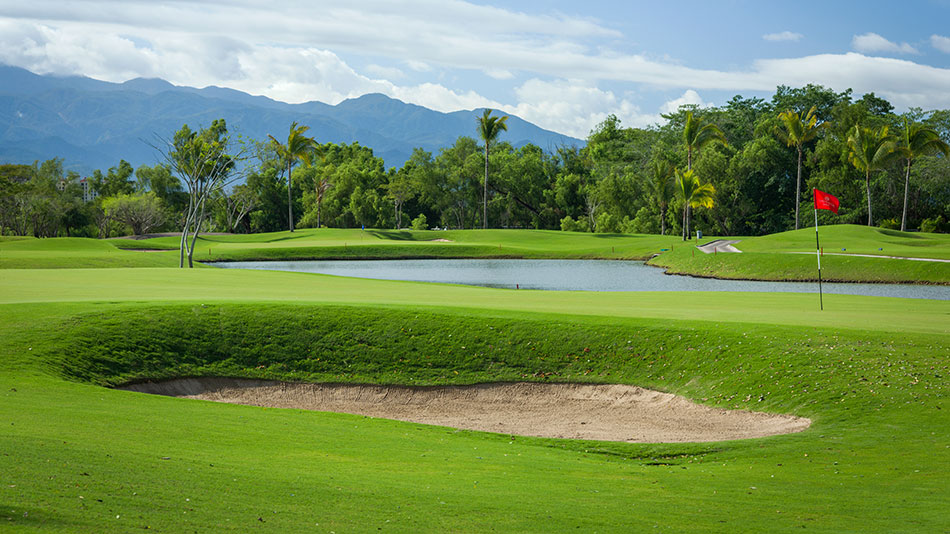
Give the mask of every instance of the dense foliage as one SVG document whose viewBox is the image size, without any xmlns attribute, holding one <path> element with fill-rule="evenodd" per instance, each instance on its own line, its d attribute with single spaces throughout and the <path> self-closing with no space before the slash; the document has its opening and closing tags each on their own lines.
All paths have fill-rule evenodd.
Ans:
<svg viewBox="0 0 950 534">
<path fill-rule="evenodd" d="M 850 90 L 841 93 L 810 84 L 802 89 L 780 86 L 770 100 L 737 96 L 721 107 L 682 107 L 662 125 L 627 129 L 612 115 L 592 130 L 584 148 L 515 146 L 501 138 L 489 150 L 474 137 L 461 137 L 435 154 L 418 148 L 401 168 L 387 168 L 369 147 L 359 145 L 315 144 L 309 157 L 288 158 L 283 144 L 246 141 L 243 150 L 256 155 L 243 161 L 244 184 L 216 190 L 210 200 L 204 230 L 252 233 L 297 227 L 454 228 L 530 228 L 617 233 L 687 233 L 690 229 L 718 235 L 763 235 L 807 225 L 811 187 L 834 193 L 842 202 L 839 215 L 819 214 L 823 223 L 852 223 L 946 232 L 950 203 L 950 162 L 946 150 L 950 135 L 950 110 L 924 111 L 914 108 L 898 116 L 889 102 L 871 93 L 857 99 Z M 61 159 L 38 164 L 0 166 L 0 232 L 9 234 L 106 236 L 128 233 L 135 229 L 103 208 L 102 198 L 153 192 L 167 211 L 163 230 L 181 230 L 187 197 L 178 178 L 168 166 L 143 167 L 135 171 L 125 161 L 104 173 L 98 171 L 87 180 L 95 201 L 83 203 L 77 176 L 64 174 Z M 676 176 L 689 171 L 710 195 L 699 203 L 677 191 Z M 921 130 L 925 132 L 919 147 L 906 147 Z"/>
</svg>

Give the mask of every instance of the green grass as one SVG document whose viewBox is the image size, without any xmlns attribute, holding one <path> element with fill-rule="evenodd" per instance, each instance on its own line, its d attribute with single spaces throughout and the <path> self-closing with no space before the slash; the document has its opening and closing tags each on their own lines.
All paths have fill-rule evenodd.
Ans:
<svg viewBox="0 0 950 534">
<path fill-rule="evenodd" d="M 434 532 L 644 532 L 942 532 L 950 530 L 950 405 L 949 401 L 950 302 L 826 294 L 824 312 L 818 312 L 815 294 L 545 292 L 341 278 L 312 274 L 208 269 L 183 270 L 145 266 L 146 258 L 177 254 L 124 251 L 98 240 L 0 240 L 0 261 L 18 265 L 0 274 L 0 525 L 3 532 Z M 799 434 L 716 443 L 634 444 L 517 437 L 338 414 L 229 405 L 131 393 L 105 387 L 136 380 L 221 375 L 307 381 L 407 384 L 463 384 L 496 381 L 558 381 L 633 384 L 676 393 L 714 406 L 788 413 L 812 418 L 812 427 Z M 619 256 L 647 246 L 649 238 L 581 236 L 551 232 L 521 247 L 543 255 L 568 250 L 591 255 L 603 238 Z M 210 255 L 221 247 L 282 250 L 279 234 L 270 243 L 253 236 L 211 236 Z M 455 246 L 491 248 L 501 235 L 503 248 L 532 233 L 459 233 Z M 310 232 L 292 236 L 308 246 L 336 247 L 359 231 Z M 440 245 L 421 239 L 401 247 L 391 235 L 373 246 L 402 248 Z M 138 268 L 106 268 L 126 261 Z M 100 268 L 63 268 L 84 262 Z"/>
<path fill-rule="evenodd" d="M 891 334 L 833 327 L 806 329 L 768 324 L 742 326 L 727 323 L 404 307 L 391 308 L 241 303 L 198 304 L 84 303 L 8 304 L 2 306 L 0 404 L 3 493 L 0 517 L 9 531 L 130 532 L 148 528 L 166 532 L 277 531 L 506 531 L 510 532 L 667 530 L 672 531 L 846 531 L 941 531 L 947 528 L 947 392 L 946 334 Z M 89 384 L 199 374 L 390 383 L 466 383 L 493 380 L 557 380 L 634 383 L 675 392 L 714 405 L 793 413 L 813 418 L 813 427 L 801 434 L 721 443 L 637 445 L 513 437 L 343 415 L 213 404 L 109 390 Z"/>
<path fill-rule="evenodd" d="M 768 280 L 816 280 L 817 270 L 813 228 L 755 238 L 739 238 L 742 254 L 705 255 L 695 249 L 695 241 L 684 242 L 673 236 L 605 234 L 526 230 L 413 231 L 407 230 L 307 229 L 290 232 L 243 235 L 206 235 L 198 240 L 194 257 L 196 261 L 343 259 L 462 258 L 582 258 L 644 260 L 660 253 L 650 264 L 666 268 L 670 273 L 722 278 Z M 829 281 L 950 284 L 950 264 L 834 255 L 830 253 L 869 254 L 950 259 L 950 235 L 911 233 L 849 225 L 821 227 L 824 252 L 822 278 Z M 142 240 L 38 239 L 0 240 L 0 268 L 178 267 L 178 236 Z M 167 252 L 142 251 L 159 249 Z"/>
<path fill-rule="evenodd" d="M 822 248 L 825 253 L 822 258 L 822 279 L 831 282 L 864 282 L 949 284 L 950 280 L 950 263 L 862 257 L 855 254 L 883 255 L 922 258 L 950 259 L 950 236 L 938 234 L 920 234 L 850 225 L 823 226 L 819 229 Z M 776 280 L 793 280 L 806 281 L 817 280 L 817 267 L 815 233 L 813 228 L 753 238 L 742 238 L 736 246 L 743 254 L 705 254 L 691 247 L 678 247 L 653 259 L 648 263 L 667 269 L 669 273 L 733 279 Z"/>
<path fill-rule="evenodd" d="M 171 300 L 204 302 L 289 302 L 351 305 L 437 307 L 517 313 L 563 313 L 579 316 L 588 316 L 718 321 L 742 324 L 781 324 L 812 327 L 826 325 L 844 328 L 873 329 L 886 332 L 921 332 L 948 333 L 950 326 L 947 301 L 869 297 L 849 295 L 825 295 L 825 312 L 819 313 L 817 295 L 808 293 L 622 292 L 544 291 L 482 288 L 470 286 L 360 279 L 291 272 L 208 269 L 141 269 L 16 270 L 4 272 L 0 280 L 0 303 L 83 301 L 94 303 L 131 301 L 136 302 L 163 302 Z"/>
<path fill-rule="evenodd" d="M 122 250 L 115 245 L 116 241 L 84 238 L 51 238 L 45 239 L 24 238 L 0 240 L 0 268 L 6 269 L 65 268 L 164 267 L 178 267 L 178 250 L 163 252 L 145 252 L 138 250 Z M 145 245 L 146 241 L 140 241 L 136 243 Z M 147 248 L 168 248 L 155 246 Z"/>
</svg>

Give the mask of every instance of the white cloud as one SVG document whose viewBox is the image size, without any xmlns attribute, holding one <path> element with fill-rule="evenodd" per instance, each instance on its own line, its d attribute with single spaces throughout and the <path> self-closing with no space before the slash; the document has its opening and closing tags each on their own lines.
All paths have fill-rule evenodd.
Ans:
<svg viewBox="0 0 950 534">
<path fill-rule="evenodd" d="M 950 38 L 934 34 L 930 38 L 931 45 L 936 49 L 942 52 L 950 54 Z"/>
<path fill-rule="evenodd" d="M 513 106 L 502 106 L 501 109 L 508 113 L 512 113 L 541 127 L 583 139 L 587 137 L 591 130 L 610 114 L 616 115 L 624 126 L 643 127 L 664 121 L 658 114 L 648 114 L 641 112 L 640 108 L 628 99 L 619 97 L 613 92 L 603 90 L 582 80 L 564 80 L 546 81 L 538 79 L 530 79 L 516 89 L 517 104 Z"/>
<path fill-rule="evenodd" d="M 866 53 L 874 53 L 878 52 L 908 54 L 919 54 L 918 50 L 906 42 L 900 44 L 892 42 L 881 36 L 875 33 L 866 33 L 866 34 L 854 36 L 852 40 L 852 46 L 856 51 Z"/>
<path fill-rule="evenodd" d="M 371 74 L 379 77 L 391 80 L 397 80 L 405 78 L 405 73 L 400 69 L 393 67 L 387 67 L 375 64 L 371 64 L 366 66 L 366 71 Z"/>
<path fill-rule="evenodd" d="M 669 101 L 663 104 L 660 108 L 661 113 L 665 114 L 674 113 L 679 110 L 680 107 L 686 105 L 690 105 L 702 108 L 711 106 L 711 104 L 704 102 L 700 96 L 695 90 L 689 89 L 681 97 Z"/>
<path fill-rule="evenodd" d="M 491 100 L 473 91 L 457 92 L 438 84 L 430 83 L 425 83 L 415 86 L 407 87 L 391 86 L 383 93 L 408 103 L 412 103 L 427 107 L 438 111 L 447 112 L 484 107 L 499 109 L 505 106 L 501 103 Z"/>
<path fill-rule="evenodd" d="M 754 65 L 757 79 L 771 84 L 762 83 L 762 89 L 774 89 L 775 82 L 795 87 L 817 82 L 839 91 L 852 88 L 857 95 L 872 91 L 888 100 L 898 108 L 906 108 L 914 106 L 935 109 L 950 107 L 950 94 L 945 89 L 950 86 L 950 70 L 922 65 L 910 61 L 892 58 L 873 57 L 855 53 L 841 54 L 828 54 L 786 59 L 758 60 Z"/>
<path fill-rule="evenodd" d="M 416 60 L 407 60 L 406 63 L 408 67 L 414 71 L 419 72 L 428 72 L 432 70 L 431 66 L 424 62 Z"/>
<path fill-rule="evenodd" d="M 150 0 L 89 0 L 85 2 L 23 2 L 3 9 L 0 18 L 0 62 L 42 73 L 81 74 L 114 82 L 136 77 L 160 77 L 181 86 L 221 85 L 290 102 L 317 100 L 332 103 L 374 91 L 441 111 L 487 107 L 504 108 L 549 129 L 583 137 L 610 112 L 630 126 L 642 126 L 663 120 L 658 115 L 683 103 L 705 105 L 697 91 L 773 91 L 777 85 L 821 84 L 840 91 L 852 87 L 857 94 L 873 91 L 900 107 L 917 106 L 930 109 L 950 107 L 950 70 L 903 60 L 854 53 L 757 60 L 744 67 L 727 71 L 692 67 L 680 59 L 621 52 L 617 48 L 619 33 L 593 20 L 557 15 L 534 15 L 453 0 L 418 0 L 409 2 L 326 0 L 317 7 L 309 0 L 287 0 L 276 10 L 250 0 L 227 3 L 190 0 L 160 4 Z M 642 89 L 686 92 L 651 113 L 640 110 L 637 98 L 600 89 L 608 81 L 617 91 Z M 513 84 L 512 94 L 489 98 L 453 80 L 471 80 L 471 76 L 458 76 L 458 70 L 481 73 Z M 854 37 L 854 48 L 868 52 L 917 53 L 913 46 L 870 34 Z M 929 41 L 934 48 L 950 53 L 950 38 L 934 35 Z M 357 56 L 371 65 L 358 73 L 342 57 Z M 802 38 L 789 31 L 762 36 L 767 40 Z"/>
<path fill-rule="evenodd" d="M 512 79 L 516 76 L 510 71 L 505 69 L 485 69 L 485 74 L 492 78 L 499 80 L 503 80 Z"/>
<path fill-rule="evenodd" d="M 804 35 L 795 32 L 787 31 L 782 31 L 782 32 L 767 34 L 763 35 L 762 38 L 767 41 L 791 41 L 796 42 L 802 39 Z"/>
</svg>

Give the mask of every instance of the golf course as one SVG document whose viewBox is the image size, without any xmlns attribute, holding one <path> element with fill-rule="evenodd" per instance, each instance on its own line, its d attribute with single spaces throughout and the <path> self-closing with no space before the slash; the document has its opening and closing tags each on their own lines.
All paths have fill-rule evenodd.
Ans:
<svg viewBox="0 0 950 534">
<path fill-rule="evenodd" d="M 585 532 L 945 532 L 950 530 L 950 301 L 826 294 L 820 311 L 816 284 L 804 284 L 798 293 L 540 291 L 352 278 L 306 273 L 213 268 L 179 269 L 178 235 L 138 239 L 0 238 L 0 506 L 1 532 Z M 248 235 L 202 235 L 193 252 L 197 262 L 257 260 L 454 258 L 643 260 L 672 274 L 751 280 L 816 280 L 815 228 L 757 237 L 726 236 L 741 253 L 705 253 L 677 236 L 524 230 L 435 230 L 315 229 Z M 521 395 L 550 387 L 562 393 L 532 417 L 535 427 L 566 398 L 603 401 L 607 413 L 621 408 L 604 390 L 705 410 L 716 417 L 783 418 L 785 430 L 730 437 L 648 439 L 638 428 L 621 426 L 605 440 L 579 430 L 518 432 L 519 426 L 472 427 L 366 412 L 343 413 L 267 401 L 265 391 L 246 405 L 172 396 L 189 384 L 220 384 L 243 388 L 250 384 L 309 397 L 372 394 L 370 406 L 435 391 L 428 413 L 451 404 L 443 392 L 517 388 Z M 950 250 L 950 236 L 847 225 L 821 226 L 823 280 L 950 285 Z M 487 416 L 507 404 L 493 392 Z M 577 425 L 598 425 L 584 418 L 583 402 Z"/>
</svg>

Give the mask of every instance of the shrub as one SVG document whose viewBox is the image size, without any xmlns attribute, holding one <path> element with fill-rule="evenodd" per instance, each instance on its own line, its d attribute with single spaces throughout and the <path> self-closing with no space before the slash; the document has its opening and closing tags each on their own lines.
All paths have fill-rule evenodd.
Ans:
<svg viewBox="0 0 950 534">
<path fill-rule="evenodd" d="M 411 221 L 411 226 L 413 230 L 424 230 L 428 229 L 427 220 L 425 214 L 421 214 Z"/>
<path fill-rule="evenodd" d="M 921 232 L 934 233 L 946 233 L 950 232 L 950 225 L 942 215 L 932 219 L 925 219 L 921 222 L 920 229 Z"/>
<path fill-rule="evenodd" d="M 572 217 L 568 216 L 561 220 L 561 231 L 585 232 L 589 232 L 590 230 L 588 221 L 584 217 L 575 221 Z"/>
<path fill-rule="evenodd" d="M 879 227 L 887 229 L 900 229 L 900 222 L 895 217 L 890 219 L 886 219 L 879 222 Z"/>
</svg>

